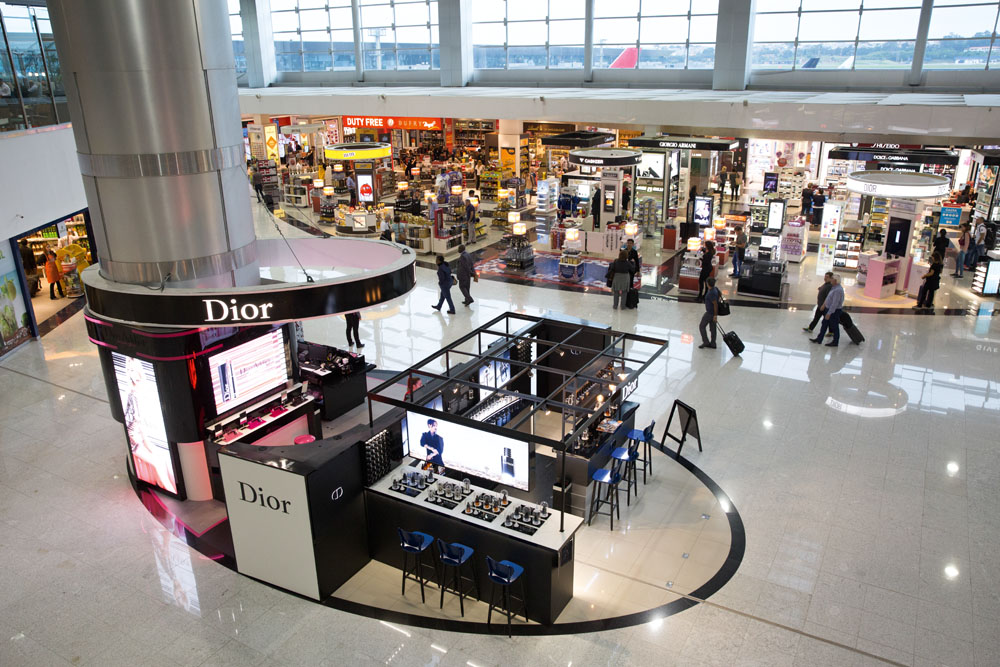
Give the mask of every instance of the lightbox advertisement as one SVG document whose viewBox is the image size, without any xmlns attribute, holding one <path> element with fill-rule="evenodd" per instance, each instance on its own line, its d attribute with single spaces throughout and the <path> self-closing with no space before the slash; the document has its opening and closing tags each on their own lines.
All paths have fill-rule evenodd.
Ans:
<svg viewBox="0 0 1000 667">
<path fill-rule="evenodd" d="M 154 369 L 151 363 L 112 351 L 111 356 L 124 416 L 124 421 L 135 471 L 138 478 L 173 494 L 178 492 L 174 466 L 165 430 L 159 393 Z"/>
<path fill-rule="evenodd" d="M 358 174 L 357 177 L 358 197 L 358 201 L 363 202 L 374 202 L 374 197 L 373 178 L 371 174 Z"/>
<path fill-rule="evenodd" d="M 662 181 L 665 175 L 665 153 L 643 152 L 640 164 L 637 169 L 637 178 L 650 179 Z"/>
<path fill-rule="evenodd" d="M 529 490 L 529 451 L 527 442 L 515 440 L 435 418 L 431 418 L 412 412 L 407 412 L 407 431 L 408 453 L 412 457 L 451 469 L 525 490 Z"/>
<path fill-rule="evenodd" d="M 29 322 L 29 316 L 26 310 L 24 299 L 21 292 L 16 263 L 17 259 L 11 251 L 8 243 L 0 241 L 0 358 L 4 355 L 23 343 L 28 342 L 31 338 Z"/>
<path fill-rule="evenodd" d="M 275 329 L 267 334 L 223 352 L 210 356 L 208 362 L 210 368 L 213 392 L 217 413 L 220 415 L 248 401 L 285 384 L 288 378 L 288 366 L 282 329 Z"/>
<path fill-rule="evenodd" d="M 694 201 L 694 222 L 702 226 L 709 226 L 712 222 L 712 205 L 713 201 L 712 197 L 695 196 Z"/>
</svg>

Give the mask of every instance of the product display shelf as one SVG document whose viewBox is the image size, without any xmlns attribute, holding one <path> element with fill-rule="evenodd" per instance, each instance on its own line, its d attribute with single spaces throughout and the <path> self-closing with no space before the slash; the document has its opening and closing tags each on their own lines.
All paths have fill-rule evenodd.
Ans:
<svg viewBox="0 0 1000 667">
<path fill-rule="evenodd" d="M 497 200 L 498 192 L 502 178 L 502 174 L 498 171 L 486 171 L 481 175 L 480 182 L 480 198 L 482 201 L 493 202 Z"/>
<path fill-rule="evenodd" d="M 989 219 L 989 208 L 991 199 L 990 188 L 981 187 L 974 205 L 975 210 L 975 214 L 985 219 Z"/>
<path fill-rule="evenodd" d="M 256 160 L 256 167 L 262 178 L 262 188 L 265 194 L 271 196 L 273 202 L 279 201 L 280 190 L 279 179 L 276 165 L 274 160 Z"/>
<path fill-rule="evenodd" d="M 971 291 L 978 296 L 997 296 L 1000 291 L 1000 260 L 992 259 L 988 261 L 978 263 L 972 280 Z"/>
<path fill-rule="evenodd" d="M 839 231 L 835 247 L 833 267 L 835 270 L 846 271 L 856 271 L 858 268 L 860 255 L 863 243 L 863 232 L 859 231 Z"/>
<path fill-rule="evenodd" d="M 801 193 L 806 184 L 807 173 L 800 168 L 784 167 L 779 170 L 778 195 L 780 198 L 785 199 L 788 205 L 801 205 Z"/>
<path fill-rule="evenodd" d="M 899 276 L 901 263 L 899 259 L 886 259 L 880 256 L 868 258 L 867 267 L 867 276 L 863 292 L 866 297 L 878 299 L 888 298 L 894 294 Z"/>
<path fill-rule="evenodd" d="M 660 219 L 660 206 L 658 201 L 651 197 L 645 197 L 638 202 L 635 210 L 634 221 L 642 225 L 645 236 L 653 236 L 656 230 L 657 224 Z"/>
<path fill-rule="evenodd" d="M 888 218 L 889 200 L 883 197 L 872 197 L 870 211 L 870 223 L 866 232 L 866 237 L 880 242 L 883 238 Z"/>
</svg>

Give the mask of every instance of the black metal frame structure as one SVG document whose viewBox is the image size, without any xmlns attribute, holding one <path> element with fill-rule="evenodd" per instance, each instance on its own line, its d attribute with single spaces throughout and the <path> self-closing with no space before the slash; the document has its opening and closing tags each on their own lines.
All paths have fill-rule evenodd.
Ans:
<svg viewBox="0 0 1000 667">
<path fill-rule="evenodd" d="M 429 417 L 441 419 L 479 430 L 514 439 L 548 446 L 561 453 L 561 480 L 565 479 L 565 449 L 603 416 L 608 406 L 618 403 L 625 388 L 633 385 L 641 374 L 668 348 L 668 340 L 615 331 L 610 328 L 578 321 L 507 312 L 463 336 L 405 370 L 401 371 L 368 392 L 370 425 L 374 423 L 372 402 L 376 401 Z M 461 415 L 448 413 L 424 406 L 430 392 L 423 393 L 416 402 L 412 391 L 403 400 L 386 394 L 387 389 L 405 380 L 411 387 L 415 378 L 434 387 L 452 383 L 514 397 L 533 404 L 509 423 L 502 426 L 481 422 Z M 559 400 L 564 389 L 578 380 L 606 383 L 606 380 L 585 373 L 542 366 L 539 362 L 554 354 L 563 355 L 568 353 L 590 355 L 581 368 L 600 358 L 611 360 L 621 367 L 617 382 L 603 402 L 598 402 L 595 393 L 593 405 L 570 405 Z M 558 440 L 516 430 L 537 413 L 552 408 L 586 416 L 570 433 L 566 433 Z M 479 367 L 491 361 L 510 363 L 512 370 L 510 378 L 500 387 L 486 386 L 464 378 L 470 367 Z M 552 373 L 562 377 L 562 382 L 545 397 L 511 390 L 510 386 L 523 376 L 536 372 Z M 522 340 L 540 346 L 531 362 L 498 356 L 517 346 Z M 572 340 L 583 331 L 605 336 L 608 342 L 601 350 L 574 344 Z M 560 341 L 548 340 L 537 335 L 550 323 L 561 328 L 570 328 L 575 330 Z M 628 343 L 652 344 L 656 348 L 642 359 L 626 356 Z M 443 358 L 445 369 L 443 374 L 426 368 Z M 473 339 L 477 344 L 477 353 L 459 349 Z M 493 337 L 484 344 L 483 336 Z M 455 364 L 455 355 L 462 360 Z"/>
</svg>

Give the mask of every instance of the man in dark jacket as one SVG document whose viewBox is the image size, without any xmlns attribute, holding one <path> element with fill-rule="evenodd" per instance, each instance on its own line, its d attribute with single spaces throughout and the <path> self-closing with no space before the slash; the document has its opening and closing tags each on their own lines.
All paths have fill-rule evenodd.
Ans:
<svg viewBox="0 0 1000 667">
<path fill-rule="evenodd" d="M 805 217 L 809 216 L 812 211 L 813 184 L 809 183 L 801 192 L 801 215 Z"/>
<path fill-rule="evenodd" d="M 601 189 L 599 185 L 594 187 L 594 193 L 591 202 L 591 213 L 593 217 L 593 227 L 594 231 L 600 231 L 600 223 Z"/>
<path fill-rule="evenodd" d="M 634 277 L 640 270 L 641 265 L 640 258 L 635 245 L 634 239 L 627 239 L 626 246 L 627 258 L 633 269 L 631 276 L 630 285 L 634 285 Z"/>
<path fill-rule="evenodd" d="M 828 271 L 824 276 L 824 282 L 818 287 L 817 302 L 817 307 L 813 318 L 811 322 L 807 327 L 803 327 L 803 331 L 811 333 L 824 314 L 824 304 L 829 293 L 832 288 L 832 283 L 833 273 Z"/>
<path fill-rule="evenodd" d="M 37 261 L 34 252 L 30 247 L 26 240 L 22 239 L 19 243 L 19 251 L 25 275 L 29 283 L 29 286 L 32 297 L 38 290 L 38 270 Z"/>
<path fill-rule="evenodd" d="M 471 281 L 478 282 L 478 277 L 475 272 L 475 263 L 473 258 L 467 251 L 464 244 L 459 246 L 460 255 L 458 261 L 457 276 L 459 288 L 464 298 L 463 305 L 470 306 L 474 301 L 470 293 Z"/>
</svg>

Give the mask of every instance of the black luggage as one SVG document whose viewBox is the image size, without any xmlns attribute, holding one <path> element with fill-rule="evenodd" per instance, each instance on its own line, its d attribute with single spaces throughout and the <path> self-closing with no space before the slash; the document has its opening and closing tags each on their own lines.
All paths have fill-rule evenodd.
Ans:
<svg viewBox="0 0 1000 667">
<path fill-rule="evenodd" d="M 840 316 L 840 324 L 853 343 L 859 345 L 865 340 L 864 336 L 854 324 L 852 319 L 848 313 L 841 311 Z"/>
<path fill-rule="evenodd" d="M 726 332 L 720 325 L 719 328 L 723 335 L 722 338 L 724 342 L 734 356 L 740 356 L 741 352 L 745 350 L 745 346 L 737 334 L 733 331 Z"/>
<path fill-rule="evenodd" d="M 639 301 L 639 294 L 637 288 L 630 288 L 627 292 L 625 300 L 625 307 L 629 309 L 633 309 L 638 307 Z"/>
</svg>

